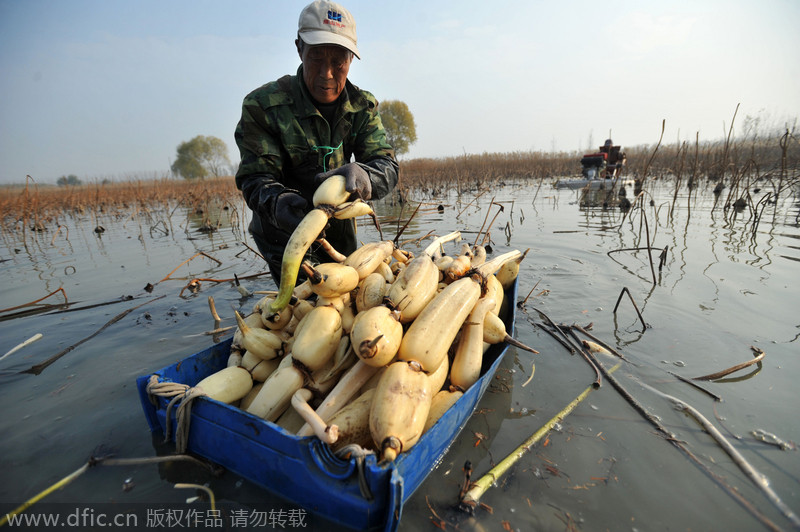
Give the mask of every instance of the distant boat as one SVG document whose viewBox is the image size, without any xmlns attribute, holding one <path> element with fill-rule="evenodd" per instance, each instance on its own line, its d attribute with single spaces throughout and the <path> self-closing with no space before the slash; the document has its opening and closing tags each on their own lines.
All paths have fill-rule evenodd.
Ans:
<svg viewBox="0 0 800 532">
<path fill-rule="evenodd" d="M 611 188 L 615 183 L 616 179 L 621 173 L 626 163 L 626 156 L 619 146 L 613 145 L 613 140 L 607 139 L 597 152 L 584 155 L 580 161 L 582 168 L 582 179 L 562 179 L 556 182 L 556 188 L 581 189 L 587 187 L 594 189 Z"/>
</svg>

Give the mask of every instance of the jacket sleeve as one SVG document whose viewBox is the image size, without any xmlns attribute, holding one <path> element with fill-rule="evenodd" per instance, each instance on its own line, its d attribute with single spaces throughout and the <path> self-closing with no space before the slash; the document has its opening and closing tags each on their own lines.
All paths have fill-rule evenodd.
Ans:
<svg viewBox="0 0 800 532">
<path fill-rule="evenodd" d="M 279 144 L 267 121 L 267 111 L 251 93 L 244 99 L 241 118 L 235 130 L 235 139 L 240 152 L 241 160 L 235 179 L 237 188 L 241 190 L 248 207 L 270 225 L 277 225 L 274 216 L 274 203 L 280 193 L 290 191 L 281 181 L 283 163 Z"/>
<path fill-rule="evenodd" d="M 396 160 L 392 146 L 388 143 L 385 131 L 378 110 L 378 102 L 370 93 L 363 91 L 369 103 L 367 110 L 363 113 L 358 128 L 353 131 L 355 137 L 354 150 L 355 159 L 369 174 L 372 187 L 372 199 L 379 199 L 385 196 L 396 186 L 399 176 L 399 166 Z"/>
</svg>

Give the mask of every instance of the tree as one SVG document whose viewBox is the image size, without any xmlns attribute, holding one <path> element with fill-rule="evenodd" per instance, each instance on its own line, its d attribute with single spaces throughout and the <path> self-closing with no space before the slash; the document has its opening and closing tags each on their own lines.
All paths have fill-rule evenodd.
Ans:
<svg viewBox="0 0 800 532">
<path fill-rule="evenodd" d="M 398 100 L 388 100 L 380 103 L 379 109 L 383 125 L 386 131 L 389 144 L 393 146 L 396 154 L 400 155 L 408 152 L 410 147 L 417 139 L 416 128 L 414 118 L 406 103 Z"/>
<path fill-rule="evenodd" d="M 82 182 L 75 174 L 71 174 L 67 176 L 62 176 L 58 178 L 56 182 L 58 186 L 77 185 L 83 184 Z"/>
<path fill-rule="evenodd" d="M 230 168 L 230 161 L 228 157 L 228 149 L 225 142 L 216 137 L 199 135 L 188 141 L 182 142 L 177 148 L 177 157 L 171 168 L 172 172 L 181 176 L 186 179 L 201 179 L 211 175 L 219 177 Z"/>
</svg>

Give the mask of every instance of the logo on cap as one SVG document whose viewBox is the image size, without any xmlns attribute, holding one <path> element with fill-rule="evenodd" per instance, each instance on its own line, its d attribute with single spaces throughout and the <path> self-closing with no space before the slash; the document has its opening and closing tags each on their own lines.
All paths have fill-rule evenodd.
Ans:
<svg viewBox="0 0 800 532">
<path fill-rule="evenodd" d="M 329 25 L 345 29 L 346 25 L 342 23 L 342 14 L 332 10 L 328 10 L 327 15 L 327 20 L 323 20 L 323 24 Z"/>
</svg>

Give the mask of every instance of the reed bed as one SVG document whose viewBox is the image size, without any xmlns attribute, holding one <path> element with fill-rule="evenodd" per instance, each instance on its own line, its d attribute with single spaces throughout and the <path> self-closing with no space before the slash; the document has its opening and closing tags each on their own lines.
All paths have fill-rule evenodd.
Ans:
<svg viewBox="0 0 800 532">
<path fill-rule="evenodd" d="M 161 207 L 177 202 L 183 206 L 201 206 L 210 199 L 229 199 L 237 193 L 232 176 L 194 181 L 165 178 L 145 180 L 136 179 L 122 182 L 109 182 L 72 186 L 39 185 L 30 177 L 24 186 L 11 186 L 0 188 L 0 209 L 3 213 L 3 226 L 6 230 L 10 224 L 15 226 L 22 218 L 35 219 L 45 222 L 64 213 L 82 216 L 93 212 L 97 214 L 119 212 L 137 208 L 150 209 Z"/>
<path fill-rule="evenodd" d="M 136 179 L 120 182 L 106 182 L 74 186 L 39 185 L 29 176 L 25 185 L 8 186 L 0 188 L 0 229 L 5 236 L 12 235 L 26 240 L 29 235 L 60 231 L 67 217 L 83 222 L 91 221 L 98 232 L 102 231 L 102 220 L 107 219 L 119 219 L 131 217 L 146 221 L 152 227 L 167 227 L 173 214 L 179 207 L 203 218 L 204 223 L 211 223 L 208 217 L 209 213 L 222 209 L 234 211 L 231 217 L 237 217 L 242 204 L 232 176 L 193 181 L 166 178 L 142 180 Z"/>
<path fill-rule="evenodd" d="M 460 193 L 480 188 L 488 184 L 507 181 L 551 179 L 581 171 L 576 161 L 580 158 L 579 152 L 559 152 L 555 153 L 533 152 L 512 152 L 504 153 L 463 154 L 463 156 L 432 159 L 428 158 L 416 159 L 401 162 L 401 180 L 399 189 L 405 192 L 409 191 L 431 197 L 437 196 L 449 189 L 455 188 Z"/>
</svg>

